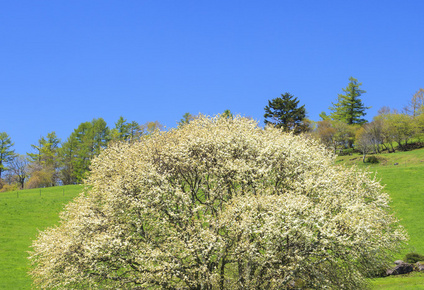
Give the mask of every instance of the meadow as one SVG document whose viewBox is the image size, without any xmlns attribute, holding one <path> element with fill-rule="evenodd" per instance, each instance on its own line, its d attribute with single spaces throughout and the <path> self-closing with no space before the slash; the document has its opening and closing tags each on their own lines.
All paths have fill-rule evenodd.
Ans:
<svg viewBox="0 0 424 290">
<path fill-rule="evenodd" d="M 37 232 L 57 223 L 59 219 L 58 214 L 63 209 L 64 205 L 75 197 L 83 190 L 83 186 L 68 186 L 37 189 L 0 193 L 0 289 L 31 289 L 31 280 L 27 273 L 29 265 L 27 257 L 32 240 L 37 236 Z M 413 252 L 424 254 L 424 149 L 411 151 L 377 155 L 380 163 L 376 164 L 363 163 L 361 156 L 355 154 L 351 156 L 341 156 L 337 158 L 336 164 L 356 165 L 361 168 L 368 168 L 371 172 L 376 172 L 382 183 L 386 185 L 386 191 L 390 194 L 394 214 L 399 218 L 401 223 L 408 231 L 410 238 L 409 243 L 402 252 L 396 255 L 395 259 L 402 259 L 406 253 Z M 370 280 L 373 289 L 424 289 L 424 273 L 414 273 L 409 275 L 395 276 Z"/>
<path fill-rule="evenodd" d="M 64 206 L 82 191 L 84 186 L 74 185 L 72 186 L 66 186 L 8 192 L 0 192 L 0 289 L 31 289 L 31 278 L 27 275 L 29 264 L 27 251 L 29 251 L 32 241 L 36 238 L 38 231 L 54 225 L 59 219 L 58 213 L 62 211 Z"/>
</svg>

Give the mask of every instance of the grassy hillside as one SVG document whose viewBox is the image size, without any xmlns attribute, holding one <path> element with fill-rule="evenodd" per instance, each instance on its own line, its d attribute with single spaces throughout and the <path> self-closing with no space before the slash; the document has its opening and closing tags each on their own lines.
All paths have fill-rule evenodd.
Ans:
<svg viewBox="0 0 424 290">
<path fill-rule="evenodd" d="M 55 224 L 58 220 L 58 213 L 63 210 L 63 206 L 75 197 L 81 192 L 83 186 L 65 186 L 40 189 L 26 190 L 15 192 L 6 192 L 0 193 L 0 289 L 31 289 L 31 278 L 27 276 L 28 266 L 27 253 L 32 242 L 35 238 L 37 234 L 37 230 L 42 230 Z"/>
<path fill-rule="evenodd" d="M 362 168 L 369 168 L 371 171 L 376 172 L 378 177 L 381 178 L 381 183 L 386 185 L 385 190 L 389 193 L 392 200 L 392 208 L 396 216 L 401 220 L 401 224 L 406 228 L 410 237 L 409 245 L 396 257 L 402 260 L 406 253 L 413 252 L 424 254 L 424 149 L 420 149 L 413 151 L 376 155 L 380 162 L 379 164 L 362 163 L 362 157 L 358 155 L 346 156 L 337 157 L 337 163 L 343 163 L 349 165 L 355 165 Z M 391 276 L 384 278 L 379 278 L 371 281 L 373 289 L 424 289 L 424 273 L 419 273 L 415 272 L 408 275 Z"/>
<path fill-rule="evenodd" d="M 377 177 L 381 179 L 381 183 L 386 185 L 386 192 L 388 192 L 392 200 L 392 207 L 397 217 L 401 220 L 401 224 L 406 228 L 410 236 L 409 246 L 397 257 L 402 259 L 407 252 L 416 252 L 424 254 L 424 172 L 424 149 L 420 149 L 413 151 L 375 155 L 381 162 L 377 164 L 362 163 L 362 157 L 358 155 L 337 157 L 337 163 L 344 163 L 348 165 L 356 165 L 359 167 L 368 168 L 372 171 L 377 173 Z"/>
</svg>

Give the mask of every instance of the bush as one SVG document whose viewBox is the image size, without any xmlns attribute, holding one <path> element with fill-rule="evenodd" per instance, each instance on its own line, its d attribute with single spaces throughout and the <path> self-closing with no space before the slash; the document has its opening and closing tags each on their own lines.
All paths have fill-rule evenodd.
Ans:
<svg viewBox="0 0 424 290">
<path fill-rule="evenodd" d="M 375 164 L 379 163 L 379 159 L 375 156 L 369 156 L 367 159 L 367 163 Z"/>
<path fill-rule="evenodd" d="M 15 191 L 19 189 L 19 184 L 15 183 L 11 183 L 13 184 L 4 184 L 0 191 L 0 192 L 4 192 Z"/>
<path fill-rule="evenodd" d="M 404 257 L 404 261 L 412 264 L 417 262 L 424 261 L 424 256 L 417 253 L 409 253 Z"/>
<path fill-rule="evenodd" d="M 388 209 L 389 196 L 382 192 L 383 187 L 365 172 L 334 165 L 334 156 L 313 140 L 284 133 L 275 128 L 260 129 L 254 121 L 242 118 L 213 118 L 199 117 L 188 124 L 164 133 L 154 133 L 138 142 L 116 144 L 105 150 L 92 163 L 92 170 L 88 182 L 92 188 L 66 207 L 59 226 L 42 232 L 33 245 L 33 252 L 30 257 L 34 267 L 31 273 L 36 286 L 43 288 L 146 288 L 229 289 L 238 288 L 281 289 L 299 285 L 304 288 L 364 289 L 366 273 L 378 270 L 392 259 L 385 254 L 397 249 L 406 235 Z"/>
</svg>

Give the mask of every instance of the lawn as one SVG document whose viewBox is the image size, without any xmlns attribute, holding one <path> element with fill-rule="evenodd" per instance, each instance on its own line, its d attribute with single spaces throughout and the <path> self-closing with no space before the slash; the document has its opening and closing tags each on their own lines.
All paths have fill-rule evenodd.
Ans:
<svg viewBox="0 0 424 290">
<path fill-rule="evenodd" d="M 37 235 L 38 230 L 42 230 L 57 223 L 59 219 L 58 214 L 63 209 L 64 205 L 75 197 L 82 191 L 83 187 L 76 185 L 74 186 L 67 186 L 38 189 L 26 190 L 15 192 L 4 192 L 0 193 L 0 223 L 1 227 L 0 234 L 0 289 L 30 289 L 32 281 L 27 274 L 28 268 L 28 256 L 27 252 L 32 242 Z"/>
</svg>

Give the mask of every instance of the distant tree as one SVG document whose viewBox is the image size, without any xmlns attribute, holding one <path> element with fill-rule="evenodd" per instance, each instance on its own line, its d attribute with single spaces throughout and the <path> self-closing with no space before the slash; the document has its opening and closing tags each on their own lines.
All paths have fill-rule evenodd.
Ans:
<svg viewBox="0 0 424 290">
<path fill-rule="evenodd" d="M 142 129 L 140 125 L 136 121 L 132 121 L 132 122 L 128 124 L 129 135 L 129 139 L 133 141 L 136 140 L 138 140 L 142 134 Z"/>
<path fill-rule="evenodd" d="M 355 141 L 355 148 L 360 151 L 363 155 L 363 161 L 365 164 L 365 159 L 367 154 L 372 151 L 374 147 L 374 143 L 372 134 L 368 131 L 366 127 L 362 127 L 357 131 Z"/>
<path fill-rule="evenodd" d="M 0 180 L 2 177 L 2 173 L 6 170 L 7 170 L 6 164 L 12 160 L 15 155 L 15 151 L 11 148 L 15 145 L 14 144 L 11 140 L 11 139 L 6 132 L 0 132 Z"/>
<path fill-rule="evenodd" d="M 186 112 L 180 120 L 181 121 L 177 122 L 178 126 L 181 126 L 187 124 L 193 120 L 194 118 L 195 117 L 188 112 Z"/>
<path fill-rule="evenodd" d="M 332 148 L 335 152 L 336 145 L 335 141 L 336 129 L 332 126 L 332 122 L 329 120 L 323 120 L 317 122 L 317 135 L 319 140 L 325 145 L 327 149 L 331 149 Z"/>
<path fill-rule="evenodd" d="M 26 157 L 21 155 L 15 155 L 10 162 L 10 170 L 14 179 L 19 183 L 21 189 L 25 188 L 24 187 L 25 181 L 28 176 L 28 161 Z"/>
<path fill-rule="evenodd" d="M 423 113 L 424 105 L 424 89 L 422 88 L 420 88 L 413 96 L 410 101 L 406 109 L 406 111 L 414 117 L 415 117 Z"/>
<path fill-rule="evenodd" d="M 229 111 L 228 109 L 224 111 L 221 115 L 221 117 L 233 119 L 234 117 L 230 110 Z"/>
<path fill-rule="evenodd" d="M 285 131 L 293 131 L 296 133 L 300 133 L 306 130 L 305 129 L 302 123 L 306 116 L 305 106 L 303 105 L 299 107 L 299 103 L 298 99 L 289 93 L 281 94 L 281 97 L 276 98 L 268 102 L 268 105 L 264 108 L 265 112 L 264 116 L 265 120 L 265 124 L 271 124 L 278 128 L 281 128 Z"/>
<path fill-rule="evenodd" d="M 126 140 L 129 138 L 130 134 L 129 127 L 130 127 L 126 119 L 123 118 L 123 116 L 120 116 L 118 120 L 115 124 L 115 128 L 111 129 L 110 132 L 110 138 L 111 140 L 120 141 Z"/>
<path fill-rule="evenodd" d="M 62 162 L 61 179 L 64 184 L 68 184 L 81 183 L 89 170 L 92 158 L 98 155 L 102 149 L 106 147 L 110 139 L 110 134 L 109 129 L 105 121 L 101 118 L 97 119 L 94 119 L 90 122 L 81 123 L 74 131 L 68 139 L 62 146 L 61 153 L 60 151 Z"/>
<path fill-rule="evenodd" d="M 38 141 L 37 145 L 32 144 L 31 147 L 34 149 L 35 153 L 27 153 L 28 158 L 30 162 L 30 166 L 29 164 L 31 179 L 30 177 L 31 184 L 30 188 L 52 186 L 56 185 L 59 179 L 58 175 L 59 167 L 59 150 L 60 140 L 57 136 L 55 132 L 50 132 L 52 133 L 48 133 L 46 137 L 41 137 Z M 44 180 L 42 183 L 38 182 L 40 180 Z M 38 176 L 43 176 L 42 179 Z"/>
<path fill-rule="evenodd" d="M 164 129 L 164 126 L 160 123 L 157 121 L 150 121 L 152 122 L 148 122 L 141 126 L 141 127 L 143 134 L 147 134 L 147 135 L 152 133 L 157 130 L 161 131 L 162 130 Z"/>
<path fill-rule="evenodd" d="M 408 143 L 415 134 L 416 130 L 415 124 L 413 121 L 413 117 L 409 115 L 405 114 L 398 114 L 400 113 L 394 114 L 393 113 L 385 116 L 385 119 L 387 123 L 387 129 L 388 133 L 394 141 L 398 143 L 399 149 L 406 150 L 408 146 Z"/>
<path fill-rule="evenodd" d="M 363 84 L 358 82 L 356 78 L 350 77 L 348 86 L 342 90 L 346 93 L 344 94 L 339 94 L 337 103 L 333 103 L 333 107 L 328 108 L 333 112 L 330 115 L 333 120 L 339 120 L 344 122 L 350 125 L 355 124 L 362 124 L 366 123 L 366 119 L 360 118 L 366 115 L 365 110 L 371 107 L 365 107 L 360 98 L 363 93 L 367 93 L 359 87 Z"/>
<path fill-rule="evenodd" d="M 77 184 L 77 178 L 75 168 L 77 168 L 77 161 L 79 158 L 77 154 L 79 150 L 79 143 L 76 137 L 76 134 L 71 134 L 67 139 L 62 145 L 59 151 L 59 153 L 61 164 L 60 175 L 60 179 L 64 185 Z"/>
</svg>

